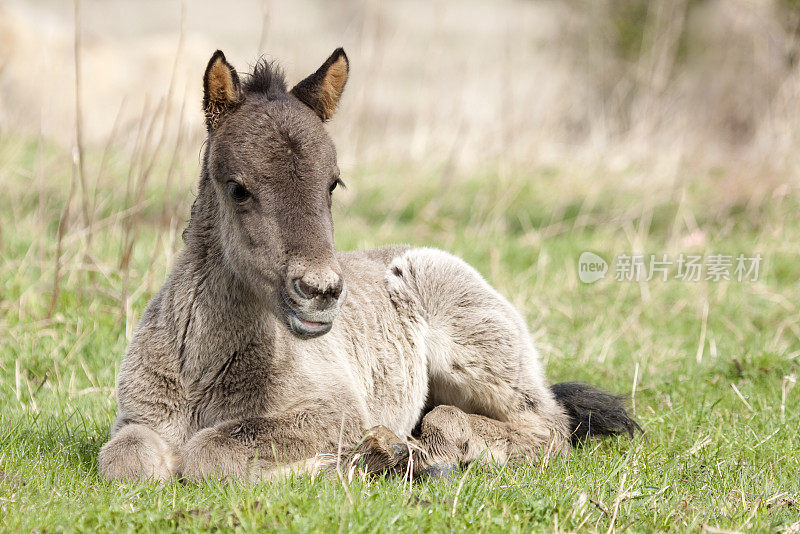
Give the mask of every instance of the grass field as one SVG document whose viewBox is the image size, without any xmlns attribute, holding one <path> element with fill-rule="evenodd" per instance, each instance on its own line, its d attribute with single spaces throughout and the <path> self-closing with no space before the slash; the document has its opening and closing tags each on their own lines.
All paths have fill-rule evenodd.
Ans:
<svg viewBox="0 0 800 534">
<path fill-rule="evenodd" d="M 115 414 L 114 379 L 135 319 L 162 282 L 176 250 L 191 201 L 197 160 L 178 161 L 169 184 L 170 161 L 155 161 L 152 172 L 132 171 L 126 157 L 110 151 L 95 183 L 103 154 L 87 153 L 86 196 L 71 172 L 70 156 L 55 148 L 5 135 L 0 140 L 0 416 L 0 529 L 6 532 L 96 530 L 263 530 L 366 532 L 479 530 L 484 531 L 800 531 L 800 388 L 793 388 L 800 356 L 800 225 L 797 187 L 750 174 L 746 185 L 731 170 L 699 170 L 687 181 L 648 181 L 649 168 L 620 170 L 486 167 L 455 174 L 438 168 L 356 168 L 342 174 L 349 187 L 334 199 L 338 247 L 343 250 L 399 242 L 443 247 L 469 260 L 525 313 L 553 381 L 583 380 L 627 396 L 646 434 L 588 444 L 564 462 L 513 467 L 473 466 L 451 484 L 423 481 L 408 485 L 392 479 L 344 482 L 300 477 L 277 484 L 110 484 L 97 476 L 96 457 Z M 588 249 L 610 261 L 619 254 L 760 254 L 764 259 L 756 282 L 615 281 L 613 264 L 605 280 L 589 285 L 578 281 L 577 260 Z M 56 278 L 59 292 L 50 306 Z"/>
</svg>

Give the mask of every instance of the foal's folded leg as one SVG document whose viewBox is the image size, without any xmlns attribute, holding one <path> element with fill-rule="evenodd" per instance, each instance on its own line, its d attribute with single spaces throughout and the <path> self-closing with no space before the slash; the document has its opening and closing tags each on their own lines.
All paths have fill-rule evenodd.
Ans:
<svg viewBox="0 0 800 534">
<path fill-rule="evenodd" d="M 480 415 L 466 413 L 457 407 L 440 405 L 429 412 L 422 420 L 418 456 L 416 460 L 415 473 L 440 478 L 451 478 L 460 466 L 474 461 L 504 463 L 513 460 L 540 460 L 551 457 L 568 455 L 570 442 L 562 435 L 556 433 L 548 420 L 531 411 L 520 412 L 510 417 L 508 421 L 500 421 Z"/>
</svg>

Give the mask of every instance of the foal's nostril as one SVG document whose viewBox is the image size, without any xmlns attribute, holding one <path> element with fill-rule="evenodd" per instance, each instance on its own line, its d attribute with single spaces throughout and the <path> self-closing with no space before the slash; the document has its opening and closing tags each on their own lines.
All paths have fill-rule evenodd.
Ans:
<svg viewBox="0 0 800 534">
<path fill-rule="evenodd" d="M 301 279 L 296 279 L 294 282 L 294 288 L 296 292 L 301 298 L 308 299 L 312 299 L 322 294 L 322 292 L 317 288 L 307 283 Z"/>
<path fill-rule="evenodd" d="M 334 299 L 338 299 L 342 293 L 343 287 L 343 279 L 340 275 L 337 280 L 336 284 L 328 289 L 327 293 Z"/>
<path fill-rule="evenodd" d="M 311 287 L 300 279 L 295 279 L 293 285 L 294 291 L 301 297 L 307 299 L 313 298 L 315 292 Z"/>
</svg>

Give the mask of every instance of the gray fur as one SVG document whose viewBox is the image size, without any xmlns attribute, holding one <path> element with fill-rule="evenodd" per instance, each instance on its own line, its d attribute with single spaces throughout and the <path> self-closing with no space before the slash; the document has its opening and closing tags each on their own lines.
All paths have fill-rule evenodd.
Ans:
<svg viewBox="0 0 800 534">
<path fill-rule="evenodd" d="M 459 259 L 440 250 L 399 247 L 339 254 L 334 248 L 329 189 L 338 179 L 335 151 L 321 121 L 333 113 L 347 67 L 344 52 L 339 50 L 304 84 L 302 100 L 286 90 L 279 75 L 263 63 L 255 70 L 260 79 L 241 85 L 220 51 L 213 56 L 206 73 L 206 115 L 211 117 L 198 194 L 185 235 L 186 244 L 165 284 L 145 309 L 119 371 L 117 389 L 119 412 L 110 440 L 99 453 L 100 472 L 107 478 L 234 477 L 247 479 L 329 467 L 341 462 L 370 471 L 398 470 L 411 458 L 416 473 L 452 472 L 440 467 L 488 457 L 500 462 L 568 451 L 571 421 L 549 387 L 524 322 L 518 312 L 473 269 Z M 326 78 L 326 69 L 339 67 L 338 76 Z M 315 88 L 320 83 L 340 84 L 326 90 Z M 417 439 L 410 436 L 424 414 Z M 230 93 L 236 100 L 218 101 Z"/>
</svg>

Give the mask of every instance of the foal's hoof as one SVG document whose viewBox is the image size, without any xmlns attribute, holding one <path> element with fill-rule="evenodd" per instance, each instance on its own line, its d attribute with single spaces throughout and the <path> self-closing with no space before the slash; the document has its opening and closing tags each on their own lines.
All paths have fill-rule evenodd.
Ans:
<svg viewBox="0 0 800 534">
<path fill-rule="evenodd" d="M 375 473 L 391 471 L 397 469 L 402 469 L 406 466 L 409 456 L 409 445 L 385 426 L 377 426 L 369 429 L 357 450 L 357 463 L 369 473 Z"/>
<path fill-rule="evenodd" d="M 434 464 L 424 469 L 420 472 L 420 476 L 427 478 L 440 480 L 450 482 L 454 480 L 459 471 L 459 467 L 457 463 L 451 463 L 443 462 Z"/>
</svg>

